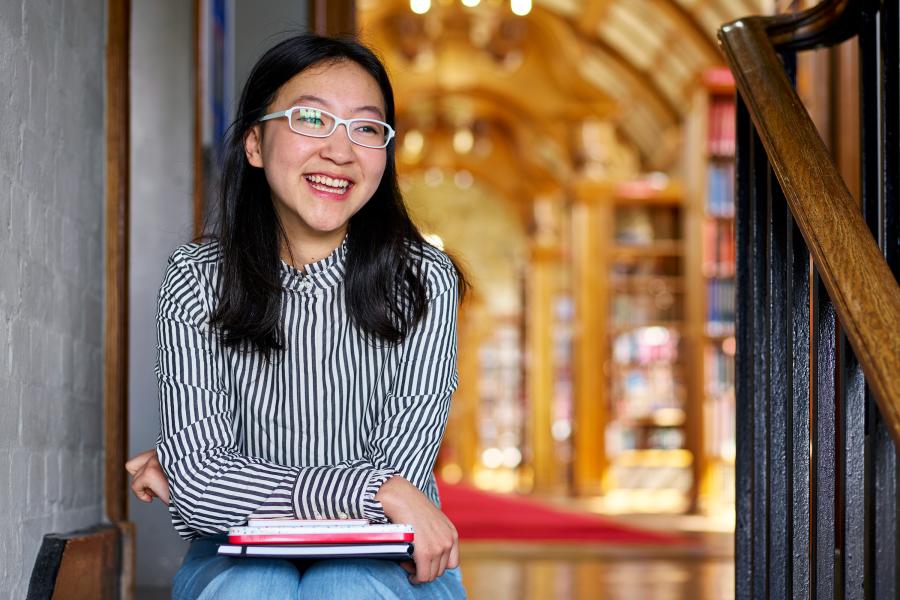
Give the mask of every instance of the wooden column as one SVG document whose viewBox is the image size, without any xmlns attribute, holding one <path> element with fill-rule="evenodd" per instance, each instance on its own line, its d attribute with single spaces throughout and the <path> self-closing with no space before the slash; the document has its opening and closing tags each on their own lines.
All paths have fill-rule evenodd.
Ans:
<svg viewBox="0 0 900 600">
<path fill-rule="evenodd" d="M 559 484 L 562 480 L 559 462 L 555 455 L 553 438 L 551 432 L 553 414 L 552 405 L 554 389 L 553 335 L 553 303 L 561 257 L 558 245 L 539 239 L 533 243 L 527 281 L 526 313 L 527 325 L 528 378 L 530 456 L 533 473 L 533 491 L 540 493 L 551 493 L 559 491 Z"/>
<path fill-rule="evenodd" d="M 706 218 L 705 207 L 705 191 L 701 191 L 706 184 L 705 165 L 700 165 L 700 171 L 695 180 L 694 189 L 698 191 L 686 198 L 682 213 L 682 222 L 685 253 L 683 265 L 684 280 L 687 292 L 684 296 L 684 325 L 680 350 L 685 371 L 685 448 L 690 451 L 692 458 L 691 474 L 692 480 L 689 496 L 688 511 L 693 513 L 699 510 L 704 502 L 708 504 L 714 499 L 713 485 L 715 474 L 707 453 L 712 450 L 707 439 L 706 426 L 707 405 L 705 383 L 713 375 L 706 373 L 704 350 L 707 343 L 722 343 L 706 339 L 706 323 L 707 315 L 706 294 L 708 283 L 702 272 L 704 258 L 703 241 L 703 225 Z M 705 98 L 702 104 L 706 111 Z M 706 140 L 705 131 L 702 139 Z"/>
<path fill-rule="evenodd" d="M 611 228 L 611 186 L 596 182 L 585 182 L 576 186 L 572 217 L 572 250 L 576 332 L 574 342 L 574 481 L 576 494 L 585 495 L 598 495 L 603 493 L 602 479 L 607 466 L 605 448 L 605 427 L 607 420 L 609 385 L 608 374 L 608 339 L 609 297 L 604 270 L 608 262 L 606 239 Z"/>
<path fill-rule="evenodd" d="M 471 483 L 478 460 L 479 443 L 478 432 L 479 384 L 480 378 L 478 353 L 486 328 L 483 305 L 475 292 L 471 293 L 459 311 L 458 340 L 458 356 L 457 365 L 459 376 L 459 384 L 453 398 L 444 444 L 447 449 L 448 463 L 456 464 L 460 469 L 462 478 Z"/>
</svg>

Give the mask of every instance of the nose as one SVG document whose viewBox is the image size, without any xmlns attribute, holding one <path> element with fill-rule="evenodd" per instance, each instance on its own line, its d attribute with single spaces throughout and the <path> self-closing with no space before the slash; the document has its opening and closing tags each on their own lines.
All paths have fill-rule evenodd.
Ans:
<svg viewBox="0 0 900 600">
<path fill-rule="evenodd" d="M 321 152 L 322 156 L 340 164 L 348 162 L 352 160 L 354 156 L 353 145 L 349 138 L 349 131 L 346 123 L 340 123 L 333 133 L 322 141 L 324 141 Z"/>
</svg>

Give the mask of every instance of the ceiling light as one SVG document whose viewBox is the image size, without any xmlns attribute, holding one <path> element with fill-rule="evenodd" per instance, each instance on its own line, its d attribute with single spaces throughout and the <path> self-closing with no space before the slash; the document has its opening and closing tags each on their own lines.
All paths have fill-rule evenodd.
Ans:
<svg viewBox="0 0 900 600">
<path fill-rule="evenodd" d="M 474 137 L 472 131 L 467 128 L 460 128 L 455 131 L 453 138 L 453 147 L 456 152 L 460 154 L 466 154 L 471 151 L 474 145 Z"/>
<path fill-rule="evenodd" d="M 431 0 L 410 0 L 410 8 L 414 13 L 419 14 L 424 14 L 428 12 L 431 7 Z"/>
<path fill-rule="evenodd" d="M 510 5 L 511 9 L 513 13 L 519 16 L 524 16 L 530 13 L 532 8 L 532 4 L 531 0 L 511 0 Z"/>
<path fill-rule="evenodd" d="M 480 4 L 480 0 L 461 0 L 463 5 L 467 7 L 475 7 L 479 5 Z"/>
<path fill-rule="evenodd" d="M 424 137 L 421 132 L 415 129 L 411 129 L 405 134 L 403 142 L 403 151 L 410 156 L 415 157 L 419 156 L 424 146 Z"/>
</svg>

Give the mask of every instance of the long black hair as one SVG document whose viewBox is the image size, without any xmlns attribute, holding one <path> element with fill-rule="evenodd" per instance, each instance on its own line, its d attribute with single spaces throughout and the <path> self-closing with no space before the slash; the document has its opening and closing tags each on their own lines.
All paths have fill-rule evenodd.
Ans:
<svg viewBox="0 0 900 600">
<path fill-rule="evenodd" d="M 387 123 L 395 127 L 394 95 L 385 67 L 372 51 L 354 39 L 332 38 L 306 33 L 285 40 L 264 53 L 253 68 L 243 88 L 236 117 L 226 137 L 218 214 L 210 235 L 219 241 L 221 256 L 218 304 L 211 317 L 211 324 L 218 327 L 226 346 L 242 346 L 247 343 L 266 356 L 283 348 L 280 249 L 287 237 L 276 213 L 264 171 L 247 163 L 244 146 L 245 137 L 262 116 L 283 84 L 309 67 L 332 62 L 353 61 L 377 81 L 384 99 Z M 409 216 L 399 190 L 395 161 L 395 140 L 386 148 L 386 168 L 373 197 L 349 220 L 344 284 L 346 306 L 351 319 L 365 334 L 391 343 L 401 341 L 427 313 L 427 296 L 421 268 L 422 246 L 427 244 Z M 468 283 L 455 261 L 461 298 Z"/>
</svg>

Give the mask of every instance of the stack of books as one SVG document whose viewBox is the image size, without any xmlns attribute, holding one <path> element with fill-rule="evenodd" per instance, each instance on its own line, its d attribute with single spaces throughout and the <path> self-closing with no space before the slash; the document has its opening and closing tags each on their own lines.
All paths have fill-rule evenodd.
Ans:
<svg viewBox="0 0 900 600">
<path fill-rule="evenodd" d="M 219 545 L 218 554 L 243 557 L 320 558 L 354 557 L 359 558 L 378 558 L 396 560 L 408 560 L 412 559 L 414 534 L 411 525 L 399 524 L 370 524 L 366 519 L 318 520 L 250 519 L 246 526 L 232 527 L 228 533 L 228 544 Z"/>
</svg>

